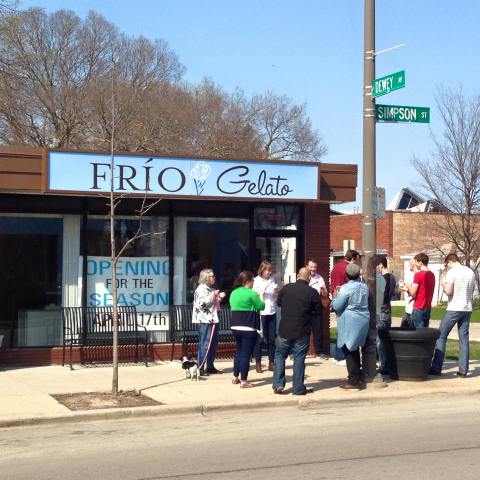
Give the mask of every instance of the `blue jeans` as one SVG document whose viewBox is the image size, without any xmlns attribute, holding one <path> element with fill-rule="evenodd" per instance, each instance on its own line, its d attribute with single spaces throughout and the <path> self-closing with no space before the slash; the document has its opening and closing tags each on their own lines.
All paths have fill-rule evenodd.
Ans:
<svg viewBox="0 0 480 480">
<path fill-rule="evenodd" d="M 469 369 L 469 327 L 471 312 L 453 311 L 446 311 L 439 328 L 440 332 L 440 336 L 436 342 L 435 351 L 431 367 L 431 370 L 440 373 L 442 369 L 445 354 L 447 339 L 450 332 L 456 323 L 458 329 L 459 345 L 459 372 L 462 374 L 466 374 Z"/>
<path fill-rule="evenodd" d="M 271 315 L 262 315 L 260 316 L 262 324 L 263 336 L 263 340 L 260 334 L 254 349 L 254 357 L 257 363 L 261 363 L 261 352 L 262 342 L 266 343 L 268 350 L 268 354 L 269 362 L 274 362 L 275 352 L 276 323 L 276 315 L 275 314 Z"/>
<path fill-rule="evenodd" d="M 289 354 L 293 354 L 293 389 L 292 394 L 301 395 L 306 392 L 306 388 L 304 384 L 305 360 L 309 347 L 309 335 L 295 340 L 287 340 L 277 335 L 276 343 L 275 362 L 275 366 L 273 378 L 273 388 L 284 388 L 286 383 L 285 374 L 285 360 Z"/>
<path fill-rule="evenodd" d="M 414 328 L 428 327 L 429 325 L 430 316 L 431 312 L 431 308 L 423 309 L 415 309 L 414 307 L 411 317 L 412 326 L 416 327 Z"/>
<path fill-rule="evenodd" d="M 250 359 L 257 340 L 258 335 L 257 331 L 246 331 L 231 329 L 236 342 L 236 350 L 234 359 L 233 372 L 234 377 L 240 376 L 241 381 L 247 381 L 249 368 Z"/>
<path fill-rule="evenodd" d="M 198 364 L 200 368 L 208 370 L 214 368 L 214 363 L 218 341 L 219 324 L 201 323 L 198 326 L 199 337 L 198 352 Z M 212 333 L 212 328 L 214 328 L 213 336 L 210 348 L 207 355 L 208 346 Z M 207 358 L 205 359 L 206 354 Z"/>
<path fill-rule="evenodd" d="M 377 331 L 377 350 L 380 363 L 379 370 L 386 373 L 389 371 L 389 367 L 383 341 L 380 337 L 380 331 L 387 332 L 391 327 L 391 309 L 382 307 L 378 320 L 376 327 Z"/>
</svg>

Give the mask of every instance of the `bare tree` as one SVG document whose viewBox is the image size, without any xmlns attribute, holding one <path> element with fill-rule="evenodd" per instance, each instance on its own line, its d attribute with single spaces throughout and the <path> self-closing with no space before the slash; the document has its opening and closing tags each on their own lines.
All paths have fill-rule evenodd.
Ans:
<svg viewBox="0 0 480 480">
<path fill-rule="evenodd" d="M 306 114 L 306 105 L 295 105 L 292 100 L 285 96 L 278 96 L 271 92 L 260 95 L 256 95 L 252 98 L 250 108 L 251 120 L 262 146 L 262 157 L 268 159 L 319 160 L 327 153 L 327 148 L 318 132 L 312 129 L 311 123 Z"/>
<path fill-rule="evenodd" d="M 118 41 L 116 49 L 119 53 L 116 80 L 117 101 L 116 106 L 116 145 L 119 150 L 147 150 L 151 143 L 155 132 L 149 127 L 150 119 L 145 112 L 152 112 L 151 107 L 157 105 L 160 99 L 159 93 L 163 85 L 178 82 L 184 73 L 184 67 L 180 63 L 175 53 L 169 49 L 168 45 L 163 40 L 150 41 L 143 37 L 135 38 L 123 36 Z M 98 147 L 103 148 L 110 143 L 110 124 L 108 101 L 108 93 L 110 82 L 109 76 L 100 76 L 90 90 L 89 100 L 90 114 L 87 129 L 87 141 L 95 143 Z"/>
<path fill-rule="evenodd" d="M 109 143 L 108 89 L 110 84 L 109 69 L 109 60 L 116 51 L 122 52 L 117 67 L 117 80 L 125 95 L 119 95 L 117 133 L 122 138 L 138 120 L 146 91 L 164 81 L 178 81 L 185 71 L 177 57 L 163 40 L 150 41 L 142 37 L 135 38 L 120 34 L 115 26 L 96 13 L 90 12 L 84 22 L 71 11 L 61 10 L 48 15 L 43 9 L 31 9 L 6 16 L 0 21 L 0 139 L 7 143 L 17 143 L 41 146 L 68 147 L 79 147 L 96 146 L 98 137 L 104 142 L 104 149 Z"/>
<path fill-rule="evenodd" d="M 110 227 L 110 257 L 112 276 L 112 296 L 113 324 L 112 361 L 113 365 L 112 378 L 112 395 L 117 396 L 119 391 L 118 366 L 119 368 L 118 355 L 118 337 L 119 325 L 118 302 L 117 277 L 117 264 L 120 258 L 127 248 L 133 244 L 142 237 L 153 234 L 151 232 L 145 233 L 142 232 L 142 225 L 144 217 L 155 205 L 159 203 L 160 199 L 149 201 L 147 199 L 147 191 L 144 195 L 139 209 L 135 212 L 138 219 L 138 226 L 135 232 L 121 245 L 117 248 L 115 237 L 115 231 L 116 209 L 126 195 L 124 194 L 117 194 L 115 186 L 115 147 L 117 116 L 116 106 L 117 104 L 117 93 L 116 89 L 117 69 L 118 61 L 112 56 L 111 69 L 110 74 L 111 78 L 110 87 L 110 123 L 109 127 L 110 137 L 110 188 L 108 196 L 109 206 L 109 211 L 108 216 Z"/>
<path fill-rule="evenodd" d="M 210 80 L 206 79 L 193 89 L 194 127 L 192 142 L 192 153 L 199 154 L 203 153 L 215 156 L 230 157 L 234 156 L 247 157 L 259 157 L 260 150 L 256 135 L 249 118 L 248 106 L 241 92 L 237 91 L 232 95 L 227 94 Z"/>
<path fill-rule="evenodd" d="M 450 253 L 446 250 L 450 246 L 462 256 L 467 264 L 477 270 L 480 250 L 480 97 L 466 98 L 461 89 L 455 90 L 440 87 L 436 96 L 438 110 L 443 123 L 443 133 L 441 137 L 433 136 L 434 148 L 431 158 L 423 160 L 413 156 L 412 162 L 421 178 L 422 186 L 427 193 L 439 201 L 445 208 L 444 214 L 429 215 L 427 228 L 432 230 L 432 243 L 444 254 Z"/>
<path fill-rule="evenodd" d="M 105 59 L 115 34 L 115 28 L 98 15 L 90 13 L 84 23 L 73 12 L 61 10 L 49 15 L 40 9 L 31 9 L 5 18 L 2 22 L 0 33 L 0 87 L 7 93 L 1 97 L 0 108 L 0 117 L 5 131 L 9 134 L 5 141 L 43 146 L 66 146 L 75 145 L 86 113 L 84 102 L 87 87 L 98 71 L 105 67 Z"/>
<path fill-rule="evenodd" d="M 19 3 L 19 0 L 4 0 L 0 1 L 0 17 L 11 14 L 17 12 L 17 8 Z"/>
</svg>

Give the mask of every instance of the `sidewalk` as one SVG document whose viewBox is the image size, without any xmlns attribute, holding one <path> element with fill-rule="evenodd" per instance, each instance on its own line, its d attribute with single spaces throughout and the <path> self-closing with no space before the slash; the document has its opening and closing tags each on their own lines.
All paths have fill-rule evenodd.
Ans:
<svg viewBox="0 0 480 480">
<path fill-rule="evenodd" d="M 112 366 L 76 366 L 72 372 L 66 367 L 56 366 L 20 368 L 0 368 L 0 427 L 36 424 L 46 422 L 63 422 L 114 418 L 139 415 L 166 415 L 197 412 L 202 413 L 223 410 L 234 410 L 258 408 L 276 408 L 286 406 L 296 406 L 300 408 L 319 407 L 333 403 L 370 401 L 387 401 L 439 394 L 472 394 L 480 392 L 480 362 L 471 362 L 469 378 L 464 379 L 456 378 L 457 362 L 446 362 L 444 373 L 441 377 L 432 377 L 423 382 L 386 381 L 387 389 L 371 384 L 364 391 L 344 391 L 338 388 L 346 376 L 346 366 L 338 366 L 331 360 L 323 360 L 309 357 L 307 361 L 306 383 L 315 389 L 314 393 L 304 396 L 294 396 L 290 394 L 291 383 L 287 384 L 286 395 L 274 395 L 271 388 L 272 372 L 257 373 L 251 370 L 249 378 L 256 388 L 243 390 L 231 383 L 232 361 L 216 361 L 217 367 L 223 370 L 225 374 L 209 376 L 197 382 L 185 379 L 179 362 L 153 364 L 148 367 L 137 365 L 121 366 L 119 370 L 119 385 L 122 390 L 138 390 L 163 404 L 158 406 L 73 412 L 55 401 L 49 394 L 97 391 L 111 391 Z M 287 382 L 291 381 L 291 362 L 287 362 Z"/>
</svg>

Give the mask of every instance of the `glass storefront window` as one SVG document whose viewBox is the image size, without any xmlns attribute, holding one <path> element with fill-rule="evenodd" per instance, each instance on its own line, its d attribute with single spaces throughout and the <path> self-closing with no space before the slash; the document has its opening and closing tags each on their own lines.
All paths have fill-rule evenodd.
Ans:
<svg viewBox="0 0 480 480">
<path fill-rule="evenodd" d="M 169 277 L 169 256 L 167 239 L 168 231 L 168 219 L 164 217 L 149 217 L 142 219 L 140 236 L 128 244 L 138 230 L 140 222 L 138 218 L 116 218 L 115 223 L 115 239 L 117 252 L 127 245 L 116 265 L 117 287 L 117 300 L 119 306 L 136 306 L 138 322 L 148 329 L 150 342 L 166 342 L 169 323 L 168 313 L 170 300 Z M 112 268 L 110 256 L 110 221 L 104 218 L 88 218 L 86 226 L 84 250 L 86 257 L 86 280 L 81 282 L 86 288 L 86 305 L 94 307 L 111 306 L 113 302 Z M 82 265 L 80 271 L 84 270 L 83 257 L 80 257 Z"/>
<path fill-rule="evenodd" d="M 144 257 L 160 255 L 168 255 L 167 244 L 168 219 L 162 217 L 160 218 L 148 218 L 142 220 L 141 236 L 128 246 L 128 247 L 121 255 L 125 257 Z M 87 230 L 85 251 L 87 255 L 93 256 L 110 256 L 110 221 L 103 218 L 88 218 L 86 229 Z M 115 221 L 115 240 L 117 253 L 127 241 L 133 237 L 137 231 L 139 226 L 139 220 L 134 218 L 117 218 Z"/>
<path fill-rule="evenodd" d="M 273 206 L 266 206 L 256 207 L 254 211 L 254 226 L 255 230 L 297 230 L 299 223 L 299 207 L 296 205 L 277 205 Z"/>
<path fill-rule="evenodd" d="M 191 304 L 193 300 L 193 295 L 198 283 L 198 277 L 201 270 L 207 268 L 213 269 L 216 275 L 216 287 L 226 292 L 228 297 L 223 301 L 227 305 L 229 295 L 232 290 L 234 280 L 240 271 L 247 269 L 249 265 L 249 220 L 222 218 L 176 218 L 175 258 L 181 259 L 185 257 L 186 261 L 183 265 L 180 261 L 176 265 L 174 281 L 175 297 L 175 304 Z"/>
<path fill-rule="evenodd" d="M 2 254 L 2 273 L 0 277 L 0 303 L 2 310 L 0 321 L 0 335 L 4 346 L 47 346 L 58 345 L 61 340 L 61 324 L 59 320 L 59 308 L 62 304 L 62 257 L 63 219 L 44 216 L 0 216 L 0 250 Z"/>
</svg>

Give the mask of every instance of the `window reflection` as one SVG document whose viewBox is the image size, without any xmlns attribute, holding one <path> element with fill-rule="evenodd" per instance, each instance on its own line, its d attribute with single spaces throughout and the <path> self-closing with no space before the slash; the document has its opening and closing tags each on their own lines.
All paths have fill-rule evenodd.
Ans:
<svg viewBox="0 0 480 480">
<path fill-rule="evenodd" d="M 144 257 L 164 255 L 168 255 L 167 242 L 168 219 L 164 218 L 150 218 L 142 220 L 141 236 L 127 246 L 127 247 L 122 253 L 121 257 Z M 106 219 L 90 218 L 87 220 L 86 251 L 87 256 L 104 256 L 109 257 L 111 253 L 110 240 L 110 221 Z M 115 220 L 115 246 L 117 253 L 129 240 L 133 238 L 139 227 L 139 220 L 134 218 L 121 218 Z"/>
<path fill-rule="evenodd" d="M 2 305 L 2 315 L 0 319 L 0 335 L 3 335 L 3 346 L 17 345 L 19 311 L 51 309 L 62 305 L 62 252 L 63 220 L 59 218 L 20 217 L 0 216 L 0 250 L 2 254 L 2 273 L 0 277 L 0 305 Z"/>
<path fill-rule="evenodd" d="M 254 213 L 254 228 L 257 230 L 297 230 L 299 222 L 299 207 L 296 205 L 277 205 L 273 206 L 268 206 L 256 207 Z"/>
</svg>

